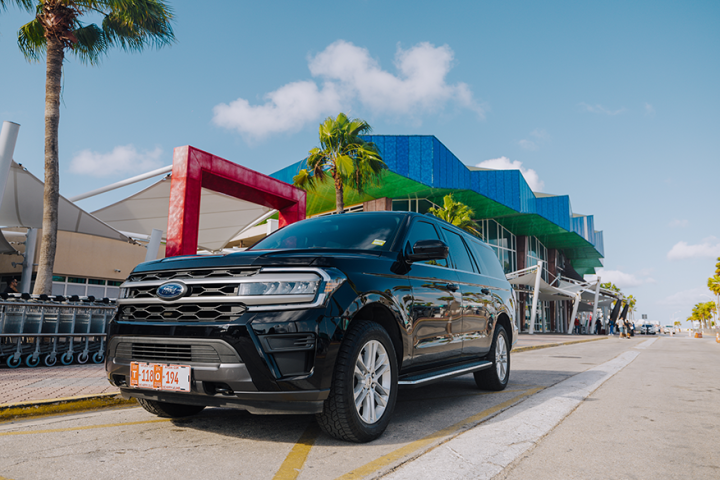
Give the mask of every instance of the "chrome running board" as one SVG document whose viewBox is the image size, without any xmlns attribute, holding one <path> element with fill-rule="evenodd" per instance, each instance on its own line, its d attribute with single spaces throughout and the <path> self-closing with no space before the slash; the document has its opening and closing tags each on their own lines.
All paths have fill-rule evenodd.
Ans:
<svg viewBox="0 0 720 480">
<path fill-rule="evenodd" d="M 417 387 L 427 385 L 441 380 L 458 376 L 489 368 L 494 364 L 491 361 L 483 360 L 470 363 L 464 363 L 459 365 L 451 366 L 427 372 L 416 373 L 401 377 L 398 382 L 398 386 L 413 387 Z"/>
</svg>

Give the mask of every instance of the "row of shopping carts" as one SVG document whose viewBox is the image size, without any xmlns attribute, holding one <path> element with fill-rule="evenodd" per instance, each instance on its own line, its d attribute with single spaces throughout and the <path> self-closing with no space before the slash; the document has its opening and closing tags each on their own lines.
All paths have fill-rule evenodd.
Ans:
<svg viewBox="0 0 720 480">
<path fill-rule="evenodd" d="M 114 302 L 107 299 L 98 300 L 93 297 L 32 295 L 26 294 L 4 294 L 0 295 L 0 364 L 12 368 L 22 365 L 32 368 L 42 364 L 52 366 L 57 364 L 68 365 L 74 362 L 84 364 L 89 362 L 100 363 L 104 361 L 105 351 L 106 328 L 116 309 Z"/>
</svg>

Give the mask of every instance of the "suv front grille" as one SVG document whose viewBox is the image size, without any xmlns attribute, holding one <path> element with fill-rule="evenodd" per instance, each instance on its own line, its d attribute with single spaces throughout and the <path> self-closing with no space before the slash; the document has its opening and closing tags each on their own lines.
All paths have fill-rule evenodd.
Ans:
<svg viewBox="0 0 720 480">
<path fill-rule="evenodd" d="M 116 352 L 116 358 L 132 361 L 147 362 L 172 363 L 220 363 L 221 361 L 217 351 L 210 345 L 168 344 L 140 343 L 121 342 L 117 345 Z"/>
<path fill-rule="evenodd" d="M 173 280 L 194 279 L 219 278 L 232 277 L 241 277 L 250 276 L 258 273 L 261 267 L 246 267 L 244 268 L 208 269 L 202 269 L 175 271 L 166 271 L 139 273 L 132 274 L 128 280 L 132 282 Z"/>
<path fill-rule="evenodd" d="M 123 306 L 119 308 L 119 321 L 164 321 L 172 322 L 233 321 L 248 309 L 243 304 L 224 304 L 202 303 L 200 304 L 172 304 L 168 305 L 158 304 L 143 304 Z"/>
<path fill-rule="evenodd" d="M 189 286 L 189 290 L 188 297 L 196 297 L 213 296 L 217 297 L 228 296 L 236 296 L 237 284 L 232 285 L 212 284 L 208 284 L 206 285 L 193 285 Z M 127 298 L 133 299 L 156 298 L 157 286 L 136 286 L 128 289 Z"/>
</svg>

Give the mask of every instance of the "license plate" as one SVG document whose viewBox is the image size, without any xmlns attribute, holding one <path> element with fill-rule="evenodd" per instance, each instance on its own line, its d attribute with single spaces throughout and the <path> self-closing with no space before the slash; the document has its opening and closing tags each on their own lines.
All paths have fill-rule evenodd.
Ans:
<svg viewBox="0 0 720 480">
<path fill-rule="evenodd" d="M 190 392 L 190 385 L 191 367 L 182 365 L 168 365 L 131 362 L 130 387 L 170 391 Z"/>
</svg>

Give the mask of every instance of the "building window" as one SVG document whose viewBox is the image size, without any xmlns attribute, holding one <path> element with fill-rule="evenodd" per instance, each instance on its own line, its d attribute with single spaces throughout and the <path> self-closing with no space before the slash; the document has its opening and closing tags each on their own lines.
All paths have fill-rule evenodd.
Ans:
<svg viewBox="0 0 720 480">
<path fill-rule="evenodd" d="M 500 262 L 506 274 L 517 270 L 516 236 L 497 222 L 491 219 L 477 221 L 478 226 L 484 240 L 492 247 Z"/>
<path fill-rule="evenodd" d="M 53 276 L 52 289 L 52 295 L 56 295 L 69 296 L 76 295 L 80 297 L 92 296 L 98 299 L 107 298 L 116 300 L 119 295 L 119 287 L 122 282 L 113 280 L 97 279 L 77 277 Z"/>
<path fill-rule="evenodd" d="M 532 237 L 528 237 L 528 251 L 526 259 L 526 266 L 529 267 L 535 266 L 539 260 L 543 260 L 543 267 L 542 276 L 543 280 L 549 283 L 549 273 L 547 267 L 547 248 L 534 236 Z"/>
</svg>

